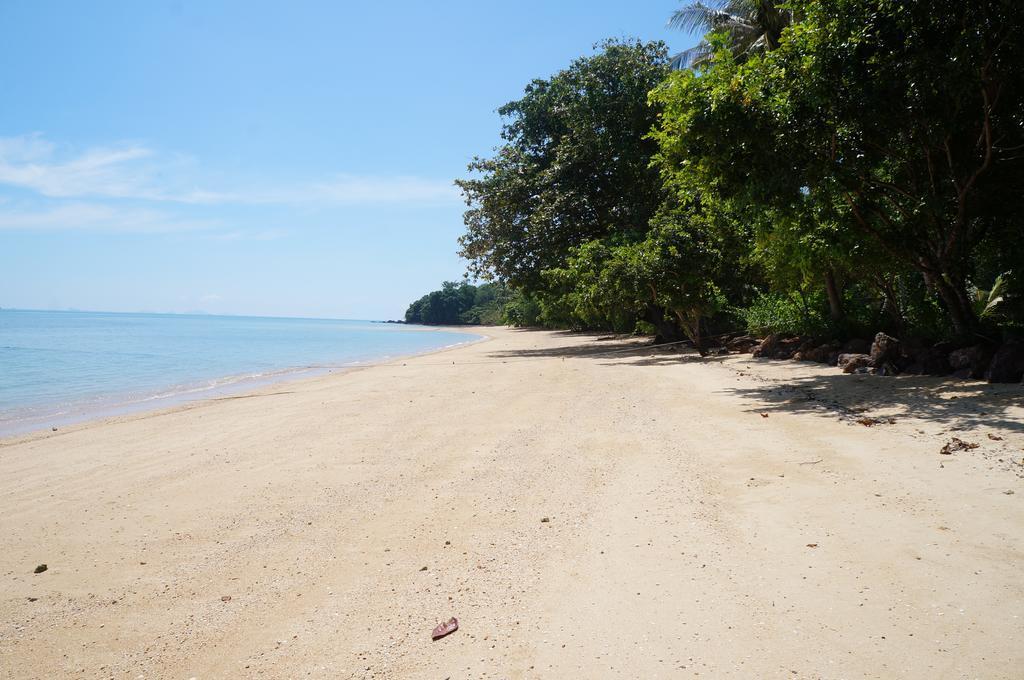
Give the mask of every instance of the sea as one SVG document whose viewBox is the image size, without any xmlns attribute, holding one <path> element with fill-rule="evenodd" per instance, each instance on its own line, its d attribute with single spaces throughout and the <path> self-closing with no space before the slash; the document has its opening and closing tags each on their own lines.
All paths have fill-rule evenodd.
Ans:
<svg viewBox="0 0 1024 680">
<path fill-rule="evenodd" d="M 480 335 L 430 327 L 351 320 L 142 313 L 5 310 L 0 310 L 0 437 L 136 411 L 158 409 L 189 401 L 242 392 L 273 382 L 331 372 L 476 341 Z"/>
</svg>

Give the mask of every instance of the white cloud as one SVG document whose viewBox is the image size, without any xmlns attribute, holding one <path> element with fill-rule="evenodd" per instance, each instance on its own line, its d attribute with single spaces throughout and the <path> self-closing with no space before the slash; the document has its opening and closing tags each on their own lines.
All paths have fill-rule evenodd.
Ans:
<svg viewBox="0 0 1024 680">
<path fill-rule="evenodd" d="M 38 133 L 0 139 L 0 184 L 31 191 L 49 198 L 99 198 L 194 204 L 312 204 L 337 205 L 453 202 L 459 200 L 458 192 L 450 181 L 428 179 L 410 176 L 376 176 L 342 175 L 286 186 L 254 186 L 222 189 L 198 188 L 191 175 L 197 170 L 195 164 L 180 156 L 166 157 L 143 145 L 134 143 L 105 147 L 97 147 L 74 153 L 63 152 Z"/>
<path fill-rule="evenodd" d="M 70 203 L 50 208 L 31 210 L 0 210 L 0 230 L 37 231 L 55 231 L 82 230 L 121 233 L 165 233 L 209 230 L 222 226 L 218 221 L 180 218 L 162 211 L 146 209 L 124 208 L 92 203 Z"/>
<path fill-rule="evenodd" d="M 95 148 L 65 160 L 54 160 L 54 146 L 37 135 L 0 139 L 0 183 L 30 190 L 48 197 L 66 198 L 71 197 L 94 196 L 125 198 L 153 198 L 153 192 L 146 187 L 147 173 L 133 162 L 153 156 L 153 151 L 138 145 L 129 145 L 113 148 Z"/>
<path fill-rule="evenodd" d="M 384 177 L 364 177 L 345 175 L 328 182 L 317 183 L 309 188 L 310 199 L 343 204 L 366 203 L 400 203 L 404 202 L 425 203 L 442 202 L 459 199 L 459 194 L 455 186 L 449 181 L 438 181 L 406 176 Z"/>
</svg>

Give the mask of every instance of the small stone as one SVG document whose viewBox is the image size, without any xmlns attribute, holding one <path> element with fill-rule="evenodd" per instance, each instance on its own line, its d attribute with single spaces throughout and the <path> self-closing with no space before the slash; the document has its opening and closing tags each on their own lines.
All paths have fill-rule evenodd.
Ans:
<svg viewBox="0 0 1024 680">
<path fill-rule="evenodd" d="M 225 595 L 221 597 L 221 601 L 224 602 L 228 602 L 232 600 L 232 597 L 229 595 Z"/>
<path fill-rule="evenodd" d="M 428 569 L 428 567 L 426 566 L 422 566 L 419 571 L 427 571 Z"/>
<path fill-rule="evenodd" d="M 543 523 L 548 523 L 550 522 L 550 518 L 548 517 L 543 517 L 540 521 Z"/>
<path fill-rule="evenodd" d="M 1009 495 L 1014 495 L 1015 492 L 1012 490 L 1006 490 L 1002 492 L 1004 493 L 1002 494 Z"/>
<path fill-rule="evenodd" d="M 48 570 L 48 566 L 44 563 L 39 565 L 35 568 L 33 573 L 38 574 L 42 573 Z"/>
</svg>

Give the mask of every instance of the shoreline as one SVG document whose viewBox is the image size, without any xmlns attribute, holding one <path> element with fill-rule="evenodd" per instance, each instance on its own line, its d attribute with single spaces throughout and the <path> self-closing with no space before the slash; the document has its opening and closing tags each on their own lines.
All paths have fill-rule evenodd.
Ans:
<svg viewBox="0 0 1024 680">
<path fill-rule="evenodd" d="M 469 326 L 467 332 L 472 332 L 477 338 L 426 351 L 331 366 L 300 366 L 282 369 L 258 376 L 232 375 L 214 377 L 210 381 L 230 381 L 223 384 L 186 389 L 187 384 L 165 386 L 161 390 L 184 389 L 169 395 L 151 395 L 131 401 L 118 401 L 108 404 L 98 404 L 85 408 L 81 412 L 31 418 L 29 423 L 17 426 L 0 423 L 0 447 L 44 435 L 103 422 L 114 422 L 130 416 L 146 417 L 224 398 L 236 398 L 254 395 L 267 388 L 336 375 L 410 358 L 448 351 L 460 347 L 486 341 L 489 337 L 478 331 L 489 327 Z"/>
<path fill-rule="evenodd" d="M 80 426 L 0 446 L 0 676 L 32 678 L 484 677 L 764 677 L 1014 677 L 1024 661 L 1024 582 L 1017 567 L 1024 558 L 1024 407 L 1017 391 L 937 380 L 847 376 L 826 367 L 737 356 L 698 359 L 690 353 L 558 332 L 491 328 L 488 340 L 251 394 Z M 429 631 L 454 615 L 460 630 L 434 643 Z M 953 436 L 978 446 L 945 454 L 939 451 Z M 849 412 L 885 420 L 872 426 L 860 425 Z"/>
</svg>

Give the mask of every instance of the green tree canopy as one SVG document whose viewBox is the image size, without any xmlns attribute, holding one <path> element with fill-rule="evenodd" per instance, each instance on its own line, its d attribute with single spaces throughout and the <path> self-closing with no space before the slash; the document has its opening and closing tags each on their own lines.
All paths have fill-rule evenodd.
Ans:
<svg viewBox="0 0 1024 680">
<path fill-rule="evenodd" d="M 915 269 L 942 300 L 954 329 L 963 336 L 973 332 L 977 322 L 969 291 L 974 252 L 983 240 L 1011 227 L 1024 208 L 1024 68 L 1024 15 L 1017 4 L 1006 0 L 981 0 L 972 3 L 877 0 L 816 0 L 799 3 L 802 19 L 784 33 L 778 49 L 739 64 L 721 42 L 712 66 L 700 75 L 676 73 L 651 98 L 666 110 L 657 135 L 667 179 L 676 189 L 700 190 L 783 211 L 796 211 L 809 195 L 822 204 L 842 205 L 850 225 L 894 258 Z"/>
<path fill-rule="evenodd" d="M 461 254 L 470 261 L 472 273 L 485 277 L 494 275 L 528 291 L 542 286 L 541 271 L 563 265 L 570 252 L 592 239 L 616 233 L 643 236 L 663 197 L 662 183 L 650 160 L 658 147 L 647 136 L 657 119 L 658 109 L 647 104 L 647 93 L 668 74 L 666 47 L 661 43 L 608 41 L 599 46 L 599 53 L 579 60 L 547 80 L 534 80 L 526 89 L 524 97 L 498 109 L 504 119 L 503 144 L 492 158 L 477 158 L 468 168 L 481 176 L 458 181 L 470 208 L 465 212 L 466 233 L 460 238 Z"/>
</svg>

